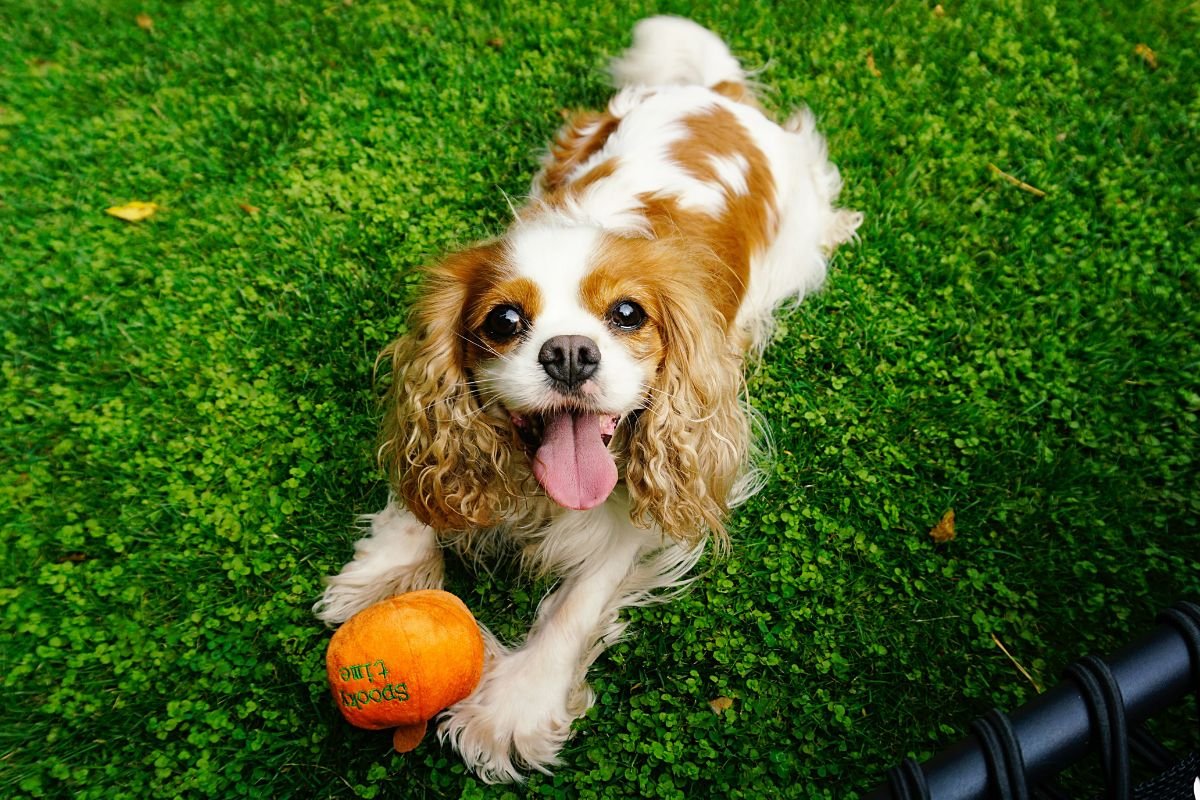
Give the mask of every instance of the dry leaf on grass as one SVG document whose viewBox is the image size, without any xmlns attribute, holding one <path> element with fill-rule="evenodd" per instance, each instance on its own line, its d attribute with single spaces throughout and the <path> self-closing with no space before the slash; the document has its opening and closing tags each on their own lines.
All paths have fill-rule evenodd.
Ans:
<svg viewBox="0 0 1200 800">
<path fill-rule="evenodd" d="M 996 165 L 989 163 L 988 166 L 989 170 L 998 177 L 1024 191 L 1041 198 L 1048 197 L 1046 192 L 1020 180 L 1014 176 L 999 169 Z"/>
<path fill-rule="evenodd" d="M 936 4 L 933 9 L 932 12 L 934 16 L 940 18 L 945 15 L 945 10 L 941 4 Z"/>
<path fill-rule="evenodd" d="M 877 68 L 873 53 L 873 51 L 869 51 L 866 58 L 866 63 L 868 71 L 875 77 L 878 78 L 882 76 L 882 72 Z"/>
<path fill-rule="evenodd" d="M 260 208 L 247 202 L 239 202 L 238 205 L 243 212 L 251 216 L 256 215 L 260 212 Z"/>
<path fill-rule="evenodd" d="M 138 222 L 147 218 L 159 211 L 161 207 L 152 202 L 134 201 L 123 205 L 106 208 L 106 214 L 131 222 Z"/>
<path fill-rule="evenodd" d="M 995 633 L 990 633 L 991 637 L 995 643 L 1010 661 L 1033 686 L 1040 694 L 1043 690 L 1042 685 L 1036 680 L 1032 676 L 1025 668 L 1008 650 L 996 635 Z"/>
<path fill-rule="evenodd" d="M 1144 43 L 1138 43 L 1134 49 L 1134 53 L 1142 58 L 1151 69 L 1157 69 L 1158 65 L 1157 56 L 1154 50 Z"/>
<path fill-rule="evenodd" d="M 135 19 L 137 26 L 143 30 L 150 32 L 154 30 L 154 23 L 152 18 L 146 13 L 139 13 Z"/>
<path fill-rule="evenodd" d="M 955 513 L 952 508 L 945 513 L 937 524 L 930 530 L 929 534 L 934 541 L 939 544 L 948 542 L 954 540 L 956 536 L 955 523 Z"/>
<path fill-rule="evenodd" d="M 710 701 L 709 704 L 714 713 L 718 714 L 718 715 L 731 708 L 734 702 L 732 698 L 726 697 L 719 697 Z"/>
</svg>

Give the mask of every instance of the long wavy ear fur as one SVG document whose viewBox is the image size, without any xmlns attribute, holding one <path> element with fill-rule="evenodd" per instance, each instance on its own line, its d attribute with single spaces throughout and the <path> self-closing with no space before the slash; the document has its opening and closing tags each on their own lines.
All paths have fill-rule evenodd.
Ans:
<svg viewBox="0 0 1200 800">
<path fill-rule="evenodd" d="M 626 478 L 632 501 L 632 519 L 640 525 L 655 521 L 670 537 L 691 546 L 710 534 L 722 548 L 727 540 L 724 524 L 729 493 L 746 461 L 750 437 L 750 424 L 739 404 L 743 383 L 741 356 L 726 332 L 726 321 L 713 306 L 703 286 L 680 284 L 663 293 L 666 355 L 645 410 L 640 415 L 631 442 Z"/>
<path fill-rule="evenodd" d="M 496 247 L 486 245 L 453 255 L 432 271 L 408 333 L 391 343 L 381 354 L 376 365 L 390 361 L 392 379 L 387 390 L 379 458 L 394 491 L 418 518 L 440 531 L 492 526 L 504 515 L 512 497 L 505 484 L 510 450 L 502 424 L 482 411 L 465 370 L 467 340 L 462 329 L 463 314 L 472 282 L 496 261 Z"/>
</svg>

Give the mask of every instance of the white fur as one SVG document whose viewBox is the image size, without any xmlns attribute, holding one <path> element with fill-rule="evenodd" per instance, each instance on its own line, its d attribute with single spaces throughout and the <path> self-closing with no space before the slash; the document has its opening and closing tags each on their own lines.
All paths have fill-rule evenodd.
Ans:
<svg viewBox="0 0 1200 800">
<path fill-rule="evenodd" d="M 717 106 L 731 107 L 738 114 L 741 106 L 698 86 L 662 87 L 652 92 L 637 87 L 621 91 L 610 103 L 609 111 L 622 122 L 599 151 L 572 172 L 573 177 L 580 176 L 595 165 L 614 157 L 619 158 L 619 165 L 613 176 L 592 186 L 578 203 L 581 213 L 587 218 L 598 220 L 604 228 L 619 230 L 621 226 L 612 222 L 641 207 L 636 197 L 644 193 L 658 193 L 678 198 L 683 209 L 717 216 L 725 209 L 725 196 L 721 186 L 702 181 L 691 175 L 669 157 L 670 147 L 688 133 L 681 123 L 687 117 Z"/>
<path fill-rule="evenodd" d="M 659 16 L 642 20 L 634 26 L 633 45 L 620 57 L 613 60 L 610 66 L 613 82 L 618 88 L 637 85 L 652 86 L 681 85 L 712 86 L 725 81 L 738 82 L 744 81 L 744 73 L 724 42 L 715 34 L 690 20 L 671 16 Z"/>
<path fill-rule="evenodd" d="M 736 154 L 731 157 L 710 156 L 709 161 L 715 171 L 722 186 L 734 196 L 740 196 L 748 194 L 747 175 L 749 165 L 744 156 Z"/>
<path fill-rule="evenodd" d="M 510 412 L 546 407 L 549 389 L 536 355 L 545 339 L 558 334 L 587 335 L 603 353 L 589 398 L 598 410 L 625 413 L 642 403 L 653 365 L 638 364 L 604 322 L 583 309 L 579 286 L 596 256 L 602 232 L 651 237 L 637 196 L 651 192 L 671 196 L 690 211 L 716 216 L 724 211 L 728 195 L 746 194 L 749 163 L 742 156 L 712 159 L 717 181 L 701 181 L 668 158 L 671 146 L 686 134 L 683 119 L 718 106 L 732 113 L 764 156 L 776 186 L 777 231 L 769 246 L 751 260 L 749 285 L 735 321 L 755 349 L 767 343 L 776 306 L 814 291 L 824 279 L 828 255 L 836 245 L 851 238 L 862 216 L 833 207 L 842 181 L 807 110 L 780 127 L 752 105 L 736 102 L 706 88 L 721 82 L 745 83 L 746 76 L 721 39 L 693 22 L 674 17 L 656 17 L 637 24 L 632 47 L 610 67 L 618 91 L 608 109 L 622 121 L 600 150 L 573 170 L 572 178 L 611 158 L 615 171 L 557 209 L 518 218 L 508 233 L 507 263 L 538 286 L 544 305 L 523 343 L 502 357 L 482 361 L 475 382 L 493 414 L 498 399 Z M 546 498 L 530 497 L 521 518 L 447 543 L 509 540 L 521 555 L 522 566 L 532 573 L 558 575 L 562 582 L 542 601 L 526 640 L 510 648 L 485 631 L 488 653 L 482 682 L 473 694 L 447 711 L 438 729 L 441 738 L 459 750 L 469 767 L 486 781 L 514 781 L 526 770 L 549 771 L 576 721 L 595 700 L 584 679 L 588 666 L 625 631 L 620 609 L 663 600 L 682 586 L 704 547 L 683 550 L 656 528 L 639 529 L 630 522 L 630 500 L 621 484 L 603 504 L 588 511 L 548 510 Z M 392 593 L 441 585 L 443 555 L 434 532 L 393 500 L 378 514 L 365 518 L 371 532 L 355 546 L 354 558 L 329 583 L 315 610 L 320 618 L 333 625 Z M 765 480 L 752 457 L 728 500 L 734 505 L 752 495 Z M 745 411 L 761 434 L 760 447 L 770 450 L 764 427 L 748 405 Z M 538 205 L 544 172 L 535 179 L 531 196 Z"/>
<path fill-rule="evenodd" d="M 771 161 L 779 195 L 780 223 L 776 238 L 765 254 L 752 264 L 750 284 L 737 319 L 738 324 L 750 334 L 754 348 L 759 351 L 767 344 L 773 324 L 773 313 L 780 304 L 790 301 L 797 302 L 820 287 L 825 279 L 828 255 L 836 245 L 849 240 L 862 220 L 861 214 L 836 209 L 833 204 L 841 188 L 841 178 L 836 166 L 829 161 L 825 140 L 817 130 L 813 114 L 805 108 L 792 117 L 782 128 L 776 127 L 759 140 Z"/>
<path fill-rule="evenodd" d="M 434 531 L 392 498 L 380 513 L 362 516 L 360 524 L 370 532 L 355 544 L 355 556 L 339 574 L 328 578 L 323 596 L 314 607 L 317 617 L 330 624 L 339 624 L 363 609 L 393 595 L 415 590 L 441 587 L 443 578 L 443 559 Z"/>
<path fill-rule="evenodd" d="M 570 733 L 571 723 L 595 701 L 584 680 L 587 667 L 600 651 L 619 637 L 622 627 L 617 621 L 619 607 L 645 601 L 648 592 L 679 577 L 658 574 L 647 588 L 637 568 L 640 558 L 656 544 L 652 536 L 630 524 L 627 503 L 614 492 L 614 499 L 592 510 L 560 516 L 546 531 L 542 549 L 560 551 L 557 555 L 571 565 L 561 571 L 568 576 L 554 593 L 544 599 L 525 643 L 514 649 L 496 648 L 481 685 L 470 697 L 450 708 L 438 728 L 441 739 L 450 741 L 486 782 L 519 780 L 523 768 L 547 772 Z"/>
</svg>

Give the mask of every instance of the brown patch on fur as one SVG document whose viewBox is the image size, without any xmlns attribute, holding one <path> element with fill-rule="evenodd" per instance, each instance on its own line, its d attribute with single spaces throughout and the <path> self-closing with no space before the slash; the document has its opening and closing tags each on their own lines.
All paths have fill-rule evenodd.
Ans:
<svg viewBox="0 0 1200 800">
<path fill-rule="evenodd" d="M 577 194 L 582 192 L 592 185 L 610 176 L 615 172 L 620 160 L 616 158 L 609 158 L 588 170 L 584 175 L 568 184 L 565 188 L 572 192 Z"/>
<path fill-rule="evenodd" d="M 753 92 L 746 84 L 732 81 L 722 81 L 708 88 L 713 92 L 736 102 L 756 108 L 761 108 Z"/>
<path fill-rule="evenodd" d="M 641 306 L 648 318 L 644 325 L 633 332 L 613 327 L 614 335 L 618 336 L 637 360 L 652 362 L 655 374 L 661 366 L 663 344 L 661 329 L 664 313 L 660 287 L 663 280 L 680 280 L 683 273 L 691 272 L 691 265 L 680 263 L 675 249 L 658 242 L 607 235 L 598 250 L 599 255 L 591 270 L 579 286 L 584 308 L 602 320 L 606 320 L 614 305 L 620 300 L 631 300 Z"/>
<path fill-rule="evenodd" d="M 730 328 L 748 284 L 751 259 L 766 248 L 775 231 L 775 184 L 765 156 L 733 113 L 725 108 L 717 107 L 706 112 L 689 116 L 682 121 L 689 133 L 671 147 L 669 156 L 697 180 L 721 186 L 725 199 L 725 208 L 719 217 L 683 209 L 675 196 L 645 195 L 640 198 L 656 238 L 676 237 L 708 247 L 717 258 L 703 277 L 713 293 L 713 300 Z M 744 161 L 746 192 L 740 192 L 725 183 L 711 161 L 713 157 L 724 159 L 739 157 Z"/>
<path fill-rule="evenodd" d="M 579 112 L 570 117 L 566 125 L 558 131 L 538 180 L 544 193 L 551 194 L 564 188 L 568 175 L 602 148 L 609 137 L 617 129 L 620 119 L 607 112 Z"/>
<path fill-rule="evenodd" d="M 611 176 L 617 168 L 621 160 L 614 157 L 603 161 L 589 169 L 586 173 L 574 180 L 563 184 L 554 190 L 543 195 L 540 202 L 534 205 L 531 210 L 534 214 L 550 209 L 562 207 L 570 199 L 576 199 L 589 187 Z"/>
<path fill-rule="evenodd" d="M 708 288 L 712 304 L 721 315 L 727 330 L 732 330 L 734 320 L 748 284 L 749 260 L 734 256 L 731 263 L 731 249 L 725 243 L 732 235 L 724 234 L 718 221 L 707 215 L 682 209 L 676 198 L 644 194 L 641 199 L 655 239 L 690 244 L 689 250 L 697 260 L 694 266 L 693 281 Z M 707 252 L 700 252 L 706 246 Z"/>
</svg>

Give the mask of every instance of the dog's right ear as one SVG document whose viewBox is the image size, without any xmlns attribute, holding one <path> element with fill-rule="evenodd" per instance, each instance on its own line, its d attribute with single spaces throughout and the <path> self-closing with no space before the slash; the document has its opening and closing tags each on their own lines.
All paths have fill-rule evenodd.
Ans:
<svg viewBox="0 0 1200 800">
<path fill-rule="evenodd" d="M 379 459 L 393 490 L 419 519 L 440 531 L 495 525 L 511 499 L 505 482 L 511 446 L 501 423 L 483 412 L 464 366 L 469 340 L 462 321 L 473 291 L 499 259 L 499 247 L 491 243 L 455 254 L 431 270 L 412 318 L 410 331 L 390 344 L 380 355 L 377 364 L 390 363 L 391 379 L 386 395 Z"/>
</svg>

